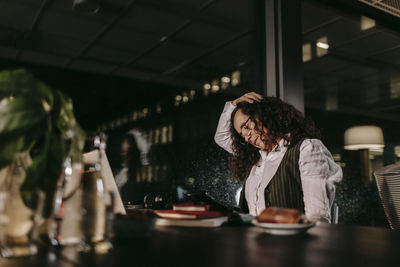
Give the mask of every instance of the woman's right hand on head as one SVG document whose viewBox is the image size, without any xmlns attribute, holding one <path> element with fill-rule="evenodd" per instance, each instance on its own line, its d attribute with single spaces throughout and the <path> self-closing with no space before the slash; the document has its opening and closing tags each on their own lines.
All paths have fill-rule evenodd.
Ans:
<svg viewBox="0 0 400 267">
<path fill-rule="evenodd" d="M 240 102 L 246 102 L 253 103 L 254 101 L 259 102 L 263 99 L 263 96 L 257 93 L 253 92 L 249 92 L 231 102 L 235 106 Z"/>
</svg>

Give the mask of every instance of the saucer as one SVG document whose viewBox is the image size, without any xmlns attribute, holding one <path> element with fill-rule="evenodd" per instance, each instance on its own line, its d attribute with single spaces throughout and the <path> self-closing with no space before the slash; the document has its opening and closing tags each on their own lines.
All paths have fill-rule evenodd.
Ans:
<svg viewBox="0 0 400 267">
<path fill-rule="evenodd" d="M 252 224 L 258 227 L 263 229 L 266 233 L 274 235 L 293 235 L 303 233 L 307 231 L 309 229 L 319 224 L 315 221 L 298 224 L 288 224 L 268 223 L 258 222 L 255 218 L 253 221 L 252 219 Z"/>
</svg>

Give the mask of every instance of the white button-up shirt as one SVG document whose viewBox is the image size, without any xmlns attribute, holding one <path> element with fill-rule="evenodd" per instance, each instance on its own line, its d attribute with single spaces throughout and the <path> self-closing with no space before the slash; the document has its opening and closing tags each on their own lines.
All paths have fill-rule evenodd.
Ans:
<svg viewBox="0 0 400 267">
<path fill-rule="evenodd" d="M 306 216 L 311 219 L 320 219 L 330 222 L 331 216 L 331 208 L 335 195 L 335 187 L 334 183 L 342 180 L 342 170 L 334 161 L 331 154 L 319 139 L 305 139 L 300 146 L 299 167 L 301 178 L 305 211 Z M 279 143 L 279 150 L 274 149 L 267 154 L 265 151 L 259 151 L 261 156 L 259 161 L 251 170 L 246 182 L 245 191 L 245 195 L 250 214 L 256 216 L 260 214 L 265 207 L 265 202 L 264 193 L 265 189 L 275 174 L 287 150 L 283 143 L 283 138 Z M 233 153 L 231 146 L 232 142 L 230 134 L 230 120 L 231 114 L 235 107 L 231 102 L 227 102 L 221 115 L 215 136 L 216 143 L 230 153 Z"/>
</svg>

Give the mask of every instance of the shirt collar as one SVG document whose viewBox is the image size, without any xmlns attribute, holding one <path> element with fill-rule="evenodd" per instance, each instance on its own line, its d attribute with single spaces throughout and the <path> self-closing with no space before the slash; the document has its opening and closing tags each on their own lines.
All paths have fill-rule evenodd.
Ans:
<svg viewBox="0 0 400 267">
<path fill-rule="evenodd" d="M 268 158 L 275 156 L 273 155 L 278 155 L 286 152 L 286 147 L 284 145 L 285 140 L 282 137 L 281 139 L 276 146 L 270 151 L 272 152 L 267 153 L 267 152 L 263 150 L 259 150 L 259 152 L 261 156 L 262 159 L 265 160 Z M 276 149 L 279 147 L 279 148 L 277 151 Z"/>
</svg>

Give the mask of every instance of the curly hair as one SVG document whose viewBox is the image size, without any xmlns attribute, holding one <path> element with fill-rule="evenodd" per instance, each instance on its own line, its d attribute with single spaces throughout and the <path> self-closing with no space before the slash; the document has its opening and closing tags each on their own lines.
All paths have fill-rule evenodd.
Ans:
<svg viewBox="0 0 400 267">
<path fill-rule="evenodd" d="M 233 120 L 237 111 L 240 110 L 246 115 L 250 116 L 250 120 L 257 122 L 255 130 L 259 132 L 263 139 L 271 142 L 273 146 L 278 144 L 276 140 L 280 139 L 284 139 L 284 146 L 288 147 L 292 147 L 305 138 L 320 138 L 320 132 L 311 119 L 304 117 L 302 113 L 289 104 L 275 97 L 265 97 L 259 102 L 250 103 L 246 102 L 239 102 L 231 115 L 231 124 L 230 129 L 232 140 L 232 145 L 233 155 L 231 159 L 231 167 L 234 177 L 240 181 L 244 181 L 249 174 L 252 167 L 259 161 L 260 157 L 259 149 L 249 143 L 245 142 L 244 138 L 237 133 L 233 126 Z M 268 133 L 264 133 L 263 126 L 267 129 Z"/>
</svg>

